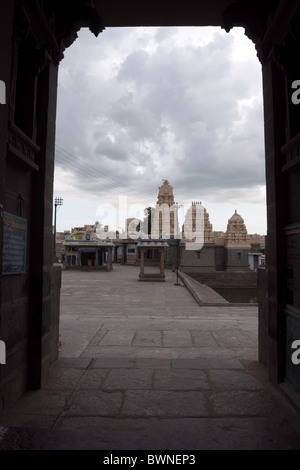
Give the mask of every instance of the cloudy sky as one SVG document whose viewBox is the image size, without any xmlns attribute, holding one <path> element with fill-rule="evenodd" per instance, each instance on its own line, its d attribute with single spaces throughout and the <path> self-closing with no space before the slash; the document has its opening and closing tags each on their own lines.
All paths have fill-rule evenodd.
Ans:
<svg viewBox="0 0 300 470">
<path fill-rule="evenodd" d="M 264 152 L 261 68 L 253 45 L 244 34 L 244 29 L 237 28 L 228 34 L 219 28 L 191 28 L 108 28 L 96 38 L 86 29 L 81 30 L 76 41 L 66 52 L 59 71 L 58 108 L 56 136 L 56 159 L 54 196 L 64 198 L 64 205 L 57 211 L 57 230 L 61 231 L 85 224 L 92 224 L 97 220 L 109 225 L 112 230 L 124 227 L 124 217 L 143 217 L 143 207 L 155 206 L 159 187 L 166 178 L 173 187 L 176 202 L 186 207 L 193 201 L 201 201 L 209 213 L 214 230 L 226 230 L 227 222 L 236 209 L 244 219 L 249 233 L 266 233 Z"/>
</svg>

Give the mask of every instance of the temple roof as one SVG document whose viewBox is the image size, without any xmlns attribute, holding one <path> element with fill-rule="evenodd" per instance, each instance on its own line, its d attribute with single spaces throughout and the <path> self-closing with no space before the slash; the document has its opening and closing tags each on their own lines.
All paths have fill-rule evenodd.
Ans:
<svg viewBox="0 0 300 470">
<path fill-rule="evenodd" d="M 92 247 L 115 246 L 115 244 L 110 240 L 92 240 L 72 239 L 66 239 L 63 243 L 63 245 L 70 246 L 87 246 Z"/>
<path fill-rule="evenodd" d="M 235 210 L 235 212 L 232 216 L 228 221 L 230 223 L 237 222 L 242 224 L 244 223 L 244 219 L 242 218 L 240 214 L 237 213 L 237 210 Z"/>
<path fill-rule="evenodd" d="M 138 247 L 142 247 L 146 246 L 155 248 L 156 247 L 167 247 L 169 246 L 167 242 L 165 240 L 157 239 L 146 239 L 144 240 L 140 239 L 137 245 Z"/>
<path fill-rule="evenodd" d="M 173 192 L 173 187 L 170 185 L 168 180 L 164 179 L 163 178 L 163 183 L 159 188 L 157 204 L 160 205 L 165 203 L 169 205 L 169 206 L 173 206 L 175 204 Z"/>
</svg>

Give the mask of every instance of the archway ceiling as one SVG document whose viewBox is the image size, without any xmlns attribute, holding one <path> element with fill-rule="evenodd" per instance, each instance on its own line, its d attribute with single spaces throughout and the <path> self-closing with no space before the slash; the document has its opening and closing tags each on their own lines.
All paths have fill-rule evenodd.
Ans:
<svg viewBox="0 0 300 470">
<path fill-rule="evenodd" d="M 235 3 L 233 0 L 212 0 L 206 1 L 200 0 L 188 0 L 184 1 L 170 0 L 129 0 L 125 2 L 124 0 L 94 0 L 94 5 L 105 26 L 108 27 L 131 26 L 221 26 L 223 22 L 222 14 L 230 4 Z"/>
</svg>

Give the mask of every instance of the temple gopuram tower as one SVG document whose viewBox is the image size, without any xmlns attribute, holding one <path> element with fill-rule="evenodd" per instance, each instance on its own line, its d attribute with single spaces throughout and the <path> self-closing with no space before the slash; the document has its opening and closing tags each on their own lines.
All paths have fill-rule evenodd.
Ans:
<svg viewBox="0 0 300 470">
<path fill-rule="evenodd" d="M 169 183 L 169 181 L 164 179 L 162 184 L 159 188 L 158 197 L 154 214 L 153 222 L 152 223 L 151 238 L 156 239 L 162 238 L 165 239 L 172 239 L 176 238 L 179 234 L 178 216 L 177 209 L 174 198 L 173 187 Z"/>
</svg>

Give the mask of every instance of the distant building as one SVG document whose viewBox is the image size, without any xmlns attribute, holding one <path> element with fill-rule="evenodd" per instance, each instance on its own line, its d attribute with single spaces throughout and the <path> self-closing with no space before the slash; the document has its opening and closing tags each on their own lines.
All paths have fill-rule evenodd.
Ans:
<svg viewBox="0 0 300 470">
<path fill-rule="evenodd" d="M 178 226 L 178 215 L 172 187 L 167 180 L 163 180 L 163 185 L 159 187 L 158 197 L 153 220 L 153 229 L 151 233 L 151 238 L 160 238 L 168 240 L 168 247 L 165 258 L 166 267 L 173 268 L 179 264 L 182 271 L 194 272 L 209 271 L 239 271 L 254 270 L 264 264 L 264 256 L 262 250 L 265 244 L 265 238 L 257 234 L 252 235 L 248 234 L 244 219 L 236 211 L 228 221 L 226 232 L 214 232 L 207 210 L 203 207 L 201 202 L 192 202 L 185 216 L 185 221 L 180 232 Z M 192 248 L 195 243 L 195 249 Z"/>
<path fill-rule="evenodd" d="M 249 235 L 243 218 L 236 211 L 228 221 L 226 232 L 213 232 L 207 211 L 204 208 L 204 243 L 202 248 L 198 250 L 185 250 L 183 244 L 181 251 L 180 262 L 181 270 L 190 272 L 213 271 L 234 271 L 253 270 L 264 264 L 264 255 L 260 250 L 264 248 L 264 237 L 257 235 Z M 193 219 L 195 216 L 195 205 L 192 205 L 187 215 Z M 183 228 L 183 234 L 182 243 L 186 243 L 191 240 L 186 239 L 184 227 Z M 196 224 L 192 223 L 193 227 Z"/>
<path fill-rule="evenodd" d="M 168 180 L 163 180 L 163 184 L 159 188 L 157 202 L 154 211 L 151 230 L 151 235 L 145 235 L 151 239 L 167 241 L 164 258 L 165 266 L 174 270 L 179 266 L 182 271 L 199 273 L 204 272 L 233 271 L 254 271 L 265 264 L 265 237 L 258 234 L 248 234 L 244 220 L 236 210 L 228 220 L 226 231 L 214 231 L 209 214 L 201 202 L 192 202 L 185 215 L 185 220 L 180 232 L 178 216 L 178 206 L 175 202 L 173 189 Z M 139 220 L 134 218 L 126 218 L 125 223 L 126 230 L 121 236 L 117 233 L 109 232 L 109 227 L 98 224 L 72 228 L 71 232 L 57 233 L 56 241 L 57 257 L 67 268 L 76 267 L 111 267 L 111 262 L 119 262 L 123 264 L 140 264 L 140 251 L 138 243 L 143 234 L 138 235 Z M 158 264 L 160 259 L 158 251 L 151 249 L 150 244 L 148 249 L 144 251 L 144 264 Z"/>
<path fill-rule="evenodd" d="M 64 265 L 65 269 L 101 269 L 112 270 L 113 251 L 114 243 L 109 239 L 105 240 L 101 240 L 97 237 L 96 233 L 87 231 L 82 238 L 76 238 L 76 235 L 71 236 L 63 241 L 63 245 L 65 250 L 64 255 Z"/>
</svg>

